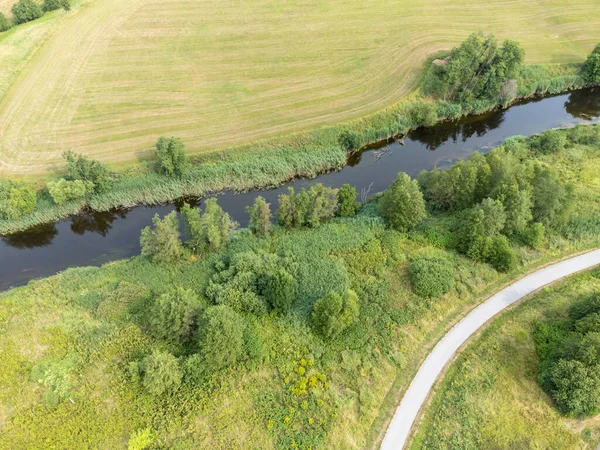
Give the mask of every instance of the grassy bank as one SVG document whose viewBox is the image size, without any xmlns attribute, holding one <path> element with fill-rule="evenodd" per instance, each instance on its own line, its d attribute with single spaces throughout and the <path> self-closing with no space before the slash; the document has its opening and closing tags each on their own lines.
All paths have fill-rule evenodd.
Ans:
<svg viewBox="0 0 600 450">
<path fill-rule="evenodd" d="M 162 203 L 186 196 L 198 197 L 228 189 L 239 191 L 277 186 L 296 177 L 314 177 L 327 171 L 341 169 L 346 161 L 348 151 L 340 146 L 339 137 L 345 133 L 352 134 L 355 148 L 403 134 L 422 125 L 421 119 L 413 111 L 423 104 L 433 105 L 438 121 L 454 120 L 466 115 L 483 113 L 499 106 L 494 100 L 478 100 L 467 106 L 415 96 L 378 113 L 356 120 L 306 133 L 262 141 L 210 155 L 192 157 L 192 169 L 183 178 L 172 178 L 157 174 L 153 162 L 121 169 L 118 179 L 108 192 L 58 205 L 53 202 L 45 189 L 39 188 L 37 206 L 33 214 L 10 220 L 0 220 L 0 234 L 10 234 L 38 224 L 52 222 L 76 213 L 86 206 L 96 210 L 107 210 L 115 207 Z M 580 75 L 580 64 L 555 66 L 525 66 L 521 71 L 518 94 L 520 99 L 536 95 L 555 94 L 586 86 Z"/>
<path fill-rule="evenodd" d="M 243 230 L 237 231 L 223 250 L 162 265 L 141 256 L 95 268 L 75 268 L 0 295 L 0 419 L 0 448 L 121 448 L 143 433 L 159 448 L 371 448 L 396 402 L 430 347 L 453 321 L 496 289 L 525 272 L 547 262 L 600 245 L 600 219 L 598 181 L 600 158 L 597 145 L 576 144 L 550 154 L 532 150 L 531 158 L 555 169 L 563 181 L 574 184 L 575 203 L 569 220 L 561 227 L 548 229 L 544 245 L 535 250 L 514 239 L 510 243 L 517 256 L 518 266 L 505 275 L 456 251 L 455 237 L 461 214 L 430 211 L 428 218 L 412 232 L 402 233 L 389 228 L 372 201 L 354 218 L 336 218 L 315 228 L 286 229 L 277 227 L 267 237 L 258 238 Z M 214 307 L 209 287 L 242 255 L 254 262 L 274 258 L 291 270 L 298 284 L 294 301 L 288 313 L 238 313 L 244 324 L 243 357 L 231 366 L 198 380 L 185 371 L 179 388 L 156 396 L 150 393 L 133 377 L 130 364 L 157 350 L 170 352 L 187 371 L 196 343 L 179 344 L 156 336 L 151 323 L 155 299 L 177 287 L 191 290 L 197 298 L 199 314 Z M 341 291 L 355 290 L 359 304 L 359 320 L 334 338 L 323 338 L 315 329 L 310 317 L 315 302 L 332 290 Z M 408 265 L 423 258 L 444 259 L 452 268 L 453 286 L 442 297 L 426 299 L 413 293 Z M 197 333 L 206 325 L 199 320 Z M 579 136 L 593 136 L 587 130 Z"/>
<path fill-rule="evenodd" d="M 561 416 L 550 398 L 542 389 L 538 381 L 539 371 L 539 358 L 535 348 L 534 337 L 535 324 L 541 321 L 566 319 L 571 306 L 588 295 L 600 292 L 600 272 L 596 269 L 545 289 L 492 323 L 475 341 L 470 344 L 449 369 L 433 398 L 411 448 L 417 449 L 482 448 L 513 449 L 518 448 L 595 449 L 600 435 L 600 428 L 597 418 L 575 420 Z"/>
</svg>

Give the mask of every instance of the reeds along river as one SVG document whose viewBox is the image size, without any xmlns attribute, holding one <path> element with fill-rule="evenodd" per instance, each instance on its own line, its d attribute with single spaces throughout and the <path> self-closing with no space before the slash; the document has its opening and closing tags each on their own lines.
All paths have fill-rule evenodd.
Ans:
<svg viewBox="0 0 600 450">
<path fill-rule="evenodd" d="M 251 204 L 256 196 L 261 195 L 276 208 L 278 195 L 291 186 L 297 189 L 319 183 L 335 187 L 348 183 L 365 192 L 371 194 L 384 190 L 400 171 L 415 177 L 422 169 L 444 168 L 476 151 L 488 151 L 509 136 L 537 134 L 551 128 L 570 126 L 597 120 L 600 115 L 600 88 L 592 88 L 546 98 L 525 101 L 510 108 L 414 131 L 407 136 L 402 145 L 397 142 L 388 142 L 372 146 L 352 156 L 342 171 L 324 174 L 314 179 L 299 179 L 275 189 L 253 191 L 243 194 L 225 193 L 219 196 L 219 203 L 232 217 L 243 225 L 247 223 L 246 206 Z M 152 216 L 157 213 L 163 215 L 181 206 L 182 200 L 172 204 L 155 207 L 140 206 L 129 210 L 116 210 L 100 213 L 92 212 L 78 215 L 54 224 L 48 224 L 14 235 L 3 237 L 0 242 L 0 290 L 24 284 L 32 279 L 47 276 L 73 266 L 97 265 L 138 254 L 140 229 L 151 223 Z"/>
</svg>

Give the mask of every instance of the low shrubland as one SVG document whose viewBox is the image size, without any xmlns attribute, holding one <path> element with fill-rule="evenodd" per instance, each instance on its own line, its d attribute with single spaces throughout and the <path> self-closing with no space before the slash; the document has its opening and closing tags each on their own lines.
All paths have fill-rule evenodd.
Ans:
<svg viewBox="0 0 600 450">
<path fill-rule="evenodd" d="M 558 131 L 566 137 L 562 148 L 546 149 L 548 141 L 540 137 L 511 139 L 487 155 L 477 154 L 446 172 L 422 174 L 417 183 L 402 173 L 391 190 L 356 209 L 356 191 L 322 186 L 281 195 L 276 209 L 259 198 L 250 210 L 252 228 L 239 230 L 214 199 L 201 210 L 186 205 L 179 216 L 157 217 L 141 234 L 142 255 L 96 268 L 78 268 L 0 295 L 0 381 L 0 404 L 5 407 L 0 448 L 162 447 L 177 448 L 358 448 L 375 446 L 395 403 L 430 346 L 459 314 L 477 304 L 480 298 L 522 272 L 559 257 L 599 245 L 600 211 L 598 207 L 599 127 L 591 126 Z M 487 225 L 466 234 L 460 232 L 474 217 Z M 438 184 L 453 186 L 452 198 L 442 198 Z M 277 217 L 277 225 L 270 224 L 269 217 Z M 411 211 L 412 221 L 402 212 Z"/>
</svg>

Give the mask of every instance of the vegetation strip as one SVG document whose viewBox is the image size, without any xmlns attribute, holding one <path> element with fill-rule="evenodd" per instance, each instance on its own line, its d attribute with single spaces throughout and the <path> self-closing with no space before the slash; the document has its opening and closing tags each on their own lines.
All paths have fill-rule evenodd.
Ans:
<svg viewBox="0 0 600 450">
<path fill-rule="evenodd" d="M 450 53 L 450 61 L 445 68 L 433 65 L 426 70 L 421 85 L 421 94 L 367 117 L 297 135 L 271 139 L 238 147 L 218 154 L 187 157 L 182 140 L 175 138 L 159 138 L 156 147 L 157 164 L 149 163 L 112 174 L 112 182 L 101 186 L 70 169 L 65 181 L 74 183 L 52 181 L 45 186 L 26 186 L 7 180 L 0 184 L 0 234 L 10 234 L 41 223 L 51 222 L 78 212 L 86 206 L 101 211 L 123 206 L 162 203 L 183 197 L 198 197 L 228 189 L 241 191 L 276 186 L 297 177 L 314 177 L 321 173 L 342 168 L 349 154 L 368 144 L 402 134 L 421 126 L 430 126 L 441 120 L 456 119 L 466 115 L 484 112 L 529 96 L 561 92 L 599 83 L 595 60 L 600 48 L 595 49 L 584 65 L 554 66 L 522 66 L 523 50 L 513 41 L 496 42 L 496 37 L 475 33 Z M 164 167 L 164 151 L 184 152 L 185 170 L 169 170 Z M 106 166 L 79 154 L 89 164 L 100 165 L 110 172 Z M 178 145 L 163 147 L 167 139 L 172 139 Z M 21 190 L 11 199 L 10 191 L 13 187 Z M 51 191 L 62 193 L 55 198 Z"/>
</svg>

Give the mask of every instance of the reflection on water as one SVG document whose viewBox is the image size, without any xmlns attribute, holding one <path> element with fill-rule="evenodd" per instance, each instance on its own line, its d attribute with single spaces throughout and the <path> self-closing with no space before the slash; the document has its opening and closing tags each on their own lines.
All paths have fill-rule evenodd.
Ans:
<svg viewBox="0 0 600 450">
<path fill-rule="evenodd" d="M 75 233 L 81 235 L 85 234 L 85 232 L 95 232 L 105 237 L 112 228 L 112 223 L 118 218 L 125 219 L 128 211 L 124 209 L 117 209 L 105 212 L 85 211 L 75 216 L 71 220 L 71 230 Z"/>
<path fill-rule="evenodd" d="M 58 232 L 54 223 L 44 224 L 33 227 L 25 232 L 1 237 L 3 242 L 4 243 L 15 248 L 23 249 L 49 246 L 52 242 Z"/>
<path fill-rule="evenodd" d="M 348 183 L 358 189 L 371 187 L 371 194 L 384 190 L 400 171 L 416 176 L 421 170 L 446 167 L 458 160 L 466 158 L 476 150 L 487 151 L 509 136 L 534 134 L 552 128 L 586 122 L 600 115 L 600 88 L 577 91 L 564 95 L 527 101 L 506 110 L 496 110 L 487 114 L 439 124 L 428 129 L 416 129 L 400 142 L 393 139 L 370 146 L 351 156 L 342 170 L 321 175 L 314 180 L 299 179 L 275 189 L 253 191 L 241 194 L 226 192 L 219 196 L 219 205 L 244 227 L 247 222 L 245 207 L 251 204 L 256 196 L 261 195 L 276 209 L 278 195 L 287 191 L 288 185 L 298 189 L 320 182 L 333 187 Z M 29 279 L 50 275 L 71 266 L 96 265 L 138 254 L 140 229 L 150 224 L 154 214 L 164 215 L 175 209 L 179 210 L 184 202 L 199 206 L 199 199 L 180 199 L 169 205 L 150 207 L 142 206 L 130 209 L 118 209 L 106 212 L 88 211 L 57 223 L 40 226 L 22 233 L 4 237 L 0 241 L 0 290 L 26 283 Z"/>
<path fill-rule="evenodd" d="M 482 137 L 492 130 L 499 128 L 504 120 L 504 115 L 509 110 L 496 110 L 484 115 L 469 117 L 456 121 L 451 121 L 442 123 L 434 127 L 426 128 L 420 128 L 410 133 L 410 139 L 421 143 L 429 150 L 436 150 L 441 146 L 449 142 L 466 142 L 473 137 Z"/>
<path fill-rule="evenodd" d="M 600 87 L 590 89 L 575 91 L 570 94 L 565 104 L 565 109 L 571 116 L 582 119 L 591 120 L 600 116 Z"/>
</svg>

